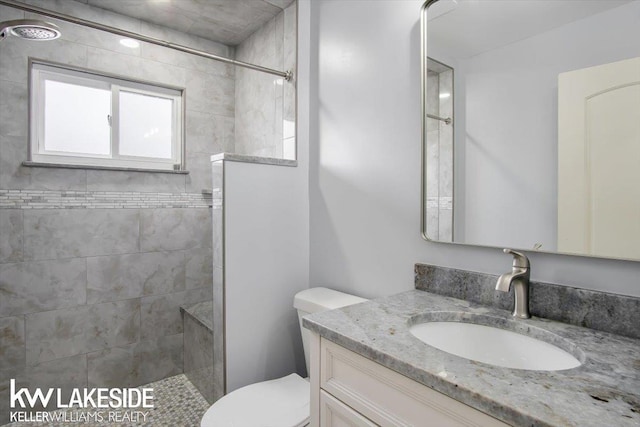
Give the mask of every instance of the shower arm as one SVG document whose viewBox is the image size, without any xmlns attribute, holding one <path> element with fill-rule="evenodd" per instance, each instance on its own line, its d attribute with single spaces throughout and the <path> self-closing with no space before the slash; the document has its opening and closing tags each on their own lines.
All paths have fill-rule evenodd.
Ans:
<svg viewBox="0 0 640 427">
<path fill-rule="evenodd" d="M 282 77 L 287 81 L 293 80 L 293 70 L 281 71 L 249 63 L 228 58 L 185 46 L 173 43 L 114 27 L 56 12 L 35 6 L 25 4 L 10 0 L 0 0 L 0 5 L 4 5 L 25 11 L 38 14 L 68 22 L 100 30 L 125 37 L 148 43 L 157 45 L 221 62 L 266 73 Z"/>
</svg>

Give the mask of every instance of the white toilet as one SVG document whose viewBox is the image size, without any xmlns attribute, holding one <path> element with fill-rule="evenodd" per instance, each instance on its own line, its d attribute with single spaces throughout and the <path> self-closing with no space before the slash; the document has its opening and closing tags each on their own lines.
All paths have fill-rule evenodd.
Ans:
<svg viewBox="0 0 640 427">
<path fill-rule="evenodd" d="M 201 427 L 302 427 L 308 425 L 310 414 L 310 387 L 307 380 L 294 373 L 281 378 L 249 385 L 236 390 L 221 398 L 208 409 L 201 421 Z M 308 348 L 309 344 L 308 331 L 302 327 L 302 317 L 308 314 L 334 309 L 366 301 L 362 298 L 325 288 L 318 287 L 305 290 L 296 294 L 294 300 L 294 307 L 297 311 L 302 335 L 306 365 L 309 371 L 309 355 Z"/>
</svg>

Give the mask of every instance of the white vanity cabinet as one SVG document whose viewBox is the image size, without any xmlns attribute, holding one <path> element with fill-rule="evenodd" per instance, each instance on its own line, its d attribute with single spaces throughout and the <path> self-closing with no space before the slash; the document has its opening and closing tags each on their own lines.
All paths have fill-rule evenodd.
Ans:
<svg viewBox="0 0 640 427">
<path fill-rule="evenodd" d="M 310 351 L 311 411 L 311 427 L 363 427 L 378 426 L 455 427 L 464 426 L 503 427 L 507 424 L 408 378 L 315 334 L 311 334 Z"/>
</svg>

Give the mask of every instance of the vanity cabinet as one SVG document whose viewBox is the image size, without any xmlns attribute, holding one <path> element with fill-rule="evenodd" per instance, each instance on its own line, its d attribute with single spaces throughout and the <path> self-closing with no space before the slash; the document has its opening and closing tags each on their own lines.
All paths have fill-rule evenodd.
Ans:
<svg viewBox="0 0 640 427">
<path fill-rule="evenodd" d="M 375 427 L 376 425 L 366 418 L 325 391 L 321 389 L 320 394 L 320 425 L 324 427 Z"/>
<path fill-rule="evenodd" d="M 421 384 L 315 334 L 311 334 L 310 351 L 311 413 L 311 427 L 363 427 L 376 426 L 457 427 L 462 426 L 503 427 L 507 424 Z"/>
</svg>

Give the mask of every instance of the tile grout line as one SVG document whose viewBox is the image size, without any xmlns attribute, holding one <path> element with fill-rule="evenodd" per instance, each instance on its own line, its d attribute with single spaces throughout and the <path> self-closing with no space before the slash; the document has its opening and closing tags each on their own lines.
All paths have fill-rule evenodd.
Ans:
<svg viewBox="0 0 640 427">
<path fill-rule="evenodd" d="M 147 342 L 157 342 L 160 338 L 175 337 L 179 335 L 184 335 L 184 332 L 179 332 L 148 339 L 141 339 L 127 343 L 119 345 L 115 345 L 110 347 L 106 347 L 81 353 L 75 354 L 68 356 L 58 357 L 54 359 L 50 359 L 42 361 L 32 364 L 28 365 L 26 362 L 26 354 L 25 357 L 25 368 L 32 368 L 39 365 L 47 363 L 59 361 L 65 359 L 72 358 L 80 356 L 87 356 L 107 350 L 124 347 L 136 344 Z M 26 329 L 26 322 L 25 324 L 25 331 Z"/>
<path fill-rule="evenodd" d="M 145 295 L 115 300 L 101 301 L 90 303 L 57 308 L 48 310 L 24 313 L 18 313 L 7 316 L 0 316 L 0 319 L 14 317 L 25 316 L 25 323 L 26 321 L 26 316 L 44 313 L 50 313 L 56 311 L 87 307 L 91 307 L 99 305 L 114 303 L 130 301 L 137 299 L 164 297 L 172 295 L 199 291 L 208 290 L 209 286 L 200 287 L 186 290 L 182 290 L 173 292 L 169 292 L 158 294 Z"/>
</svg>

